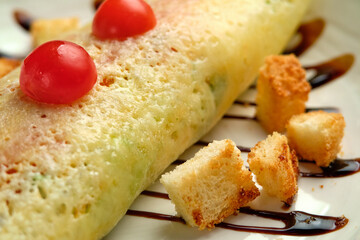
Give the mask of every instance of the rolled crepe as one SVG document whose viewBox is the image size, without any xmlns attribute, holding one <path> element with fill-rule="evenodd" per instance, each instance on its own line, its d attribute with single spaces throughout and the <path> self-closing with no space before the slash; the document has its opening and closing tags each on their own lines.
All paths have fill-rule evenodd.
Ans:
<svg viewBox="0 0 360 240">
<path fill-rule="evenodd" d="M 98 82 L 88 95 L 70 105 L 51 105 L 34 102 L 22 93 L 19 87 L 19 68 L 0 80 L 0 239 L 68 239 L 100 239 L 119 221 L 138 194 L 154 181 L 171 162 L 212 127 L 222 116 L 234 100 L 253 80 L 265 56 L 281 51 L 301 19 L 308 1 L 304 0 L 185 0 L 175 1 L 150 1 L 158 21 L 156 28 L 140 36 L 122 41 L 100 41 L 93 36 L 89 26 L 68 35 L 64 38 L 83 46 L 95 61 L 98 73 Z"/>
</svg>

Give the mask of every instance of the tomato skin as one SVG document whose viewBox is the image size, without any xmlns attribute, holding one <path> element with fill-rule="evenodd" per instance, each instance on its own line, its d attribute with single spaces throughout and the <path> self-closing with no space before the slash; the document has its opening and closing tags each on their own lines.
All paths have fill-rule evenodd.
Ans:
<svg viewBox="0 0 360 240">
<path fill-rule="evenodd" d="M 38 47 L 26 57 L 21 68 L 20 79 L 20 88 L 29 97 L 39 102 L 55 104 L 68 104 L 80 98 L 90 91 L 96 82 L 97 78 L 97 73 L 95 65 L 92 59 L 86 51 L 82 47 L 71 42 L 63 41 L 50 41 Z"/>
<path fill-rule="evenodd" d="M 152 9 L 144 0 L 106 0 L 101 4 L 94 17 L 92 28 L 93 34 L 98 38 L 103 40 L 108 39 L 114 39 L 121 40 L 144 33 L 154 28 L 156 24 L 156 19 Z"/>
</svg>

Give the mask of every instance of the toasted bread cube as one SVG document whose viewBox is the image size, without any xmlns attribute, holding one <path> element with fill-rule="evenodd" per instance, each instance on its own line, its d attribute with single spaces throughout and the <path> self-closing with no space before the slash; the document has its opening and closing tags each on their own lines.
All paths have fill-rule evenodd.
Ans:
<svg viewBox="0 0 360 240">
<path fill-rule="evenodd" d="M 257 95 L 256 99 L 257 107 L 257 111 L 256 116 L 263 128 L 270 133 L 274 131 L 283 132 L 287 122 L 291 117 L 291 116 L 305 112 L 305 103 L 307 100 L 311 87 L 306 80 L 306 73 L 297 58 L 293 55 L 286 55 L 282 56 L 270 56 L 265 59 L 265 64 L 261 69 L 257 84 Z"/>
<path fill-rule="evenodd" d="M 13 59 L 4 58 L 0 58 L 0 78 L 4 76 L 10 72 L 18 66 L 20 65 L 21 61 Z"/>
<path fill-rule="evenodd" d="M 202 149 L 192 158 L 169 173 L 164 174 L 160 180 L 169 194 L 170 198 L 175 205 L 177 213 L 182 216 L 187 223 L 191 226 L 198 226 L 200 230 L 207 228 L 213 228 L 215 224 L 219 223 L 226 217 L 236 212 L 237 209 L 247 204 L 259 195 L 259 191 L 252 179 L 250 171 L 245 168 L 241 158 L 240 151 L 231 140 L 224 140 L 220 141 L 215 141 Z"/>
<path fill-rule="evenodd" d="M 57 39 L 59 35 L 60 35 L 65 32 L 77 29 L 79 26 L 79 19 L 74 17 L 72 18 L 50 19 L 40 19 L 36 20 L 32 23 L 30 28 L 30 32 L 33 38 L 33 43 L 35 47 L 40 45 L 48 41 Z"/>
<path fill-rule="evenodd" d="M 303 159 L 315 161 L 318 166 L 327 167 L 335 159 L 341 148 L 341 141 L 344 134 L 345 122 L 341 113 L 329 113 L 322 111 L 317 111 L 298 115 L 292 117 L 287 126 L 287 134 L 291 148 L 295 149 L 298 155 L 302 157 Z"/>
<path fill-rule="evenodd" d="M 286 136 L 280 134 L 275 131 L 273 134 L 268 136 L 265 140 L 259 142 L 253 147 L 248 155 L 248 160 L 251 171 L 255 174 L 257 181 L 270 196 L 275 196 L 287 204 L 291 204 L 298 189 L 297 183 L 298 175 L 298 160 L 294 150 L 290 150 Z"/>
</svg>

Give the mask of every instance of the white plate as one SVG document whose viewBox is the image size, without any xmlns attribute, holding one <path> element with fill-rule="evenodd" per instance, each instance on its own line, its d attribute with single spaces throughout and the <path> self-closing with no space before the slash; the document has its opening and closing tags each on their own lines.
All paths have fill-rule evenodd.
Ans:
<svg viewBox="0 0 360 240">
<path fill-rule="evenodd" d="M 346 227 L 338 231 L 324 235 L 308 237 L 295 237 L 241 232 L 237 232 L 218 228 L 212 231 L 199 231 L 182 224 L 130 216 L 125 216 L 109 235 L 103 238 L 107 240 L 124 239 L 242 239 L 250 240 L 281 239 L 360 239 L 360 205 L 358 201 L 360 197 L 360 173 L 342 178 L 300 178 L 299 183 L 299 192 L 295 203 L 290 210 L 299 210 L 314 214 L 334 216 L 340 216 L 345 215 L 350 221 Z M 325 31 L 314 45 L 299 58 L 304 65 L 311 65 L 326 61 L 345 53 L 351 53 L 355 55 L 356 62 L 348 73 L 335 81 L 312 91 L 307 106 L 319 107 L 324 106 L 338 107 L 343 114 L 347 124 L 343 141 L 343 153 L 342 158 L 351 158 L 360 157 L 360 63 L 356 60 L 360 59 L 360 1 L 356 0 L 339 1 L 335 0 L 315 0 L 307 15 L 306 20 L 322 17 L 326 23 Z M 91 20 L 93 12 L 91 0 L 65 0 L 58 2 L 39 0 L 35 1 L 19 0 L 0 0 L 0 51 L 6 51 L 11 54 L 23 54 L 30 50 L 30 40 L 28 35 L 14 23 L 11 13 L 14 8 L 21 8 L 38 17 L 45 17 L 78 16 L 84 21 Z M 203 139 L 208 140 L 230 138 L 240 145 L 252 147 L 256 142 L 265 138 L 266 134 L 256 122 L 224 119 Z M 175 215 L 175 210 L 170 201 L 141 195 L 132 205 L 131 209 L 156 212 Z M 280 223 L 256 217 L 240 214 L 225 220 L 238 224 L 281 227 Z M 281 211 L 282 204 L 275 199 L 262 194 L 251 206 L 258 209 Z M 252 107 L 233 107 L 230 112 L 239 114 L 253 112 Z M 254 90 L 250 90 L 238 99 L 254 100 Z M 157 182 L 148 189 L 165 192 L 162 186 Z M 189 158 L 197 148 L 193 146 L 182 158 Z M 247 154 L 242 154 L 245 159 Z"/>
</svg>

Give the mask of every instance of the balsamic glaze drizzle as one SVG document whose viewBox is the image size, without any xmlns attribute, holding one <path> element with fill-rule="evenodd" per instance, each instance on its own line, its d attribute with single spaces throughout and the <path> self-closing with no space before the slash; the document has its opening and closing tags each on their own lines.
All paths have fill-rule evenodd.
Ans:
<svg viewBox="0 0 360 240">
<path fill-rule="evenodd" d="M 280 212 L 260 210 L 256 210 L 249 207 L 243 207 L 238 210 L 241 213 L 258 216 L 283 222 L 286 225 L 282 228 L 263 227 L 239 225 L 223 222 L 215 226 L 218 228 L 222 228 L 237 231 L 255 232 L 258 233 L 284 235 L 310 236 L 323 234 L 338 230 L 342 228 L 348 223 L 348 219 L 345 217 L 335 217 L 316 215 L 300 211 Z M 142 217 L 153 219 L 170 221 L 185 224 L 185 222 L 182 218 L 171 215 L 157 213 L 145 211 L 132 210 L 128 210 L 126 215 Z M 148 196 L 170 200 L 167 194 L 153 191 L 145 191 L 140 194 Z"/>
<path fill-rule="evenodd" d="M 307 236 L 319 235 L 331 232 L 338 230 L 342 228 L 347 224 L 349 220 L 345 217 L 335 217 L 316 215 L 300 211 L 293 211 L 286 213 L 272 211 L 258 210 L 252 209 L 249 207 L 244 207 L 239 209 L 239 212 L 271 219 L 281 221 L 285 224 L 285 227 L 281 228 L 263 227 L 245 226 L 227 223 L 224 222 L 217 225 L 219 227 L 237 231 L 243 231 L 270 234 L 286 235 Z"/>
<path fill-rule="evenodd" d="M 19 26 L 21 26 L 24 30 L 29 31 L 30 31 L 31 25 L 32 23 L 35 19 L 26 12 L 21 10 L 15 10 L 13 13 L 13 15 L 15 19 Z"/>
<path fill-rule="evenodd" d="M 341 76 L 347 72 L 352 66 L 355 60 L 354 55 L 350 54 L 345 54 L 340 56 L 323 63 L 317 65 L 311 66 L 305 66 L 304 68 L 307 70 L 315 70 L 316 72 L 315 76 L 308 80 L 313 89 L 321 86 Z"/>
<path fill-rule="evenodd" d="M 222 117 L 228 119 L 246 120 L 251 120 L 255 121 L 258 119 L 254 116 L 255 117 L 251 117 L 239 115 L 226 114 Z"/>
<path fill-rule="evenodd" d="M 296 56 L 300 56 L 302 54 L 315 43 L 322 33 L 325 26 L 325 21 L 322 19 L 315 19 L 313 20 L 302 24 L 298 29 L 295 35 L 300 35 L 300 41 L 293 47 L 289 48 L 284 51 L 284 54 L 290 54 L 292 53 L 296 55 Z"/>
<path fill-rule="evenodd" d="M 320 110 L 331 113 L 338 113 L 341 111 L 338 108 L 334 107 L 307 107 L 305 110 L 305 112 L 318 111 Z"/>
<path fill-rule="evenodd" d="M 355 158 L 357 159 L 336 159 L 327 167 L 321 167 L 322 172 L 317 173 L 307 172 L 300 172 L 300 176 L 302 177 L 323 178 L 328 178 L 341 177 L 351 175 L 360 172 L 360 158 Z M 299 161 L 302 162 L 307 162 L 309 161 L 303 160 Z"/>
<path fill-rule="evenodd" d="M 338 108 L 334 107 L 307 107 L 305 111 L 308 112 L 321 110 L 323 111 L 335 113 L 340 112 L 340 110 Z M 237 105 L 241 105 L 246 107 L 251 106 L 255 106 L 256 108 L 257 104 L 255 102 L 249 101 L 237 100 L 232 104 Z M 227 116 L 226 114 L 225 117 Z"/>
<path fill-rule="evenodd" d="M 18 24 L 20 26 L 26 31 L 30 31 L 31 25 L 34 20 L 34 18 L 24 11 L 20 10 L 14 10 L 13 15 L 13 16 L 15 20 Z M 18 55 L 8 54 L 4 52 L 0 51 L 0 58 L 12 59 L 17 60 L 21 60 L 25 58 L 25 55 Z"/>
<path fill-rule="evenodd" d="M 168 200 L 170 200 L 169 196 L 167 195 L 169 194 L 158 192 L 153 191 L 145 190 L 140 194 L 143 195 L 144 195 L 152 197 L 160 198 Z"/>
<path fill-rule="evenodd" d="M 14 59 L 18 59 L 17 58 L 8 54 L 1 52 L 0 53 L 0 58 Z"/>
<path fill-rule="evenodd" d="M 93 2 L 93 6 L 95 10 L 97 10 L 103 2 L 105 0 L 94 0 Z"/>
</svg>

